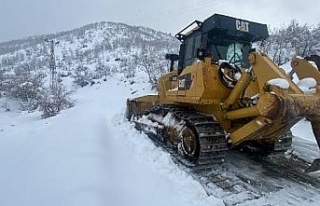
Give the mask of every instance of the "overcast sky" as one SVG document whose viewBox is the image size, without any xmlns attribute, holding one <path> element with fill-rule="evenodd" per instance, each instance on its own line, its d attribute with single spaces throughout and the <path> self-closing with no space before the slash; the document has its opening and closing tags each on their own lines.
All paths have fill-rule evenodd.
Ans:
<svg viewBox="0 0 320 206">
<path fill-rule="evenodd" d="M 0 0 L 0 41 L 5 41 L 25 37 L 32 35 L 43 34 L 69 30 L 91 23 L 103 21 L 107 21 L 122 22 L 131 25 L 141 25 L 150 27 L 154 29 L 174 34 L 190 23 L 194 20 L 203 20 L 215 13 L 223 14 L 263 23 L 273 26 L 279 26 L 283 24 L 288 24 L 292 19 L 296 19 L 301 24 L 307 23 L 313 25 L 320 23 L 319 0 L 313 0 L 223 0 L 121 0 Z"/>
</svg>

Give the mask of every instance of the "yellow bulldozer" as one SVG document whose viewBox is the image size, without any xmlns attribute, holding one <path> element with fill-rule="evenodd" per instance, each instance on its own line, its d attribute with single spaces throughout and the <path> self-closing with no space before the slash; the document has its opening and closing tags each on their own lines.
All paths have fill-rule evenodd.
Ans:
<svg viewBox="0 0 320 206">
<path fill-rule="evenodd" d="M 274 152 L 282 152 L 291 147 L 292 139 L 290 128 L 299 121 L 305 118 L 311 122 L 318 145 L 320 145 L 320 72 L 304 58 L 294 58 L 291 63 L 293 71 L 301 81 L 306 82 L 303 88 L 271 60 L 267 55 L 252 48 L 252 43 L 264 41 L 269 35 L 267 25 L 217 14 L 215 14 L 204 21 L 194 21 L 175 36 L 181 42 L 179 54 L 167 54 L 166 58 L 171 61 L 170 71 L 158 79 L 158 95 L 149 95 L 127 100 L 127 118 L 136 123 L 138 128 L 152 133 L 163 143 L 176 151 L 178 155 L 193 165 L 211 165 L 222 161 L 227 150 L 236 148 L 247 149 L 251 151 L 267 153 Z M 317 159 L 312 166 L 311 171 L 315 170 L 319 160 Z"/>
</svg>

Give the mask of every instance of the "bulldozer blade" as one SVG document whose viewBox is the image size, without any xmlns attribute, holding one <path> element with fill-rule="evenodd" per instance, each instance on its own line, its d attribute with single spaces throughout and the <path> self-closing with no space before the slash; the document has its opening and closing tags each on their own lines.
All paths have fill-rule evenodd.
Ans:
<svg viewBox="0 0 320 206">
<path fill-rule="evenodd" d="M 315 159 L 311 165 L 305 170 L 305 173 L 309 173 L 313 172 L 320 171 L 320 159 L 318 158 L 319 159 Z"/>
</svg>

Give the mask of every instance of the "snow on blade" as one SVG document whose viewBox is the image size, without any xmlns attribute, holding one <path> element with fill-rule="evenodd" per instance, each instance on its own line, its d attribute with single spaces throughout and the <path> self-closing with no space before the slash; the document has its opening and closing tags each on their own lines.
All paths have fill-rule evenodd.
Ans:
<svg viewBox="0 0 320 206">
<path fill-rule="evenodd" d="M 309 78 L 305 78 L 300 80 L 297 84 L 302 91 L 306 94 L 312 94 L 316 93 L 316 87 L 317 83 L 315 79 L 310 77 Z"/>
<path fill-rule="evenodd" d="M 283 89 L 288 89 L 289 87 L 289 82 L 287 80 L 280 78 L 274 78 L 276 79 L 272 79 L 268 81 L 268 84 L 275 86 L 277 86 Z"/>
</svg>

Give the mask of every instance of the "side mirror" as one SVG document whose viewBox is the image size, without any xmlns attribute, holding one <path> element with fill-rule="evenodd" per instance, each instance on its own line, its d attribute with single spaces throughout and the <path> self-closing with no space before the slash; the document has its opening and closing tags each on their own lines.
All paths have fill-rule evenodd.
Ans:
<svg viewBox="0 0 320 206">
<path fill-rule="evenodd" d="M 179 60 L 179 55 L 177 54 L 166 54 L 165 57 L 166 60 L 176 61 Z"/>
<path fill-rule="evenodd" d="M 207 50 L 203 49 L 198 48 L 196 51 L 196 56 L 199 60 L 203 61 L 205 57 L 206 51 Z"/>
</svg>

